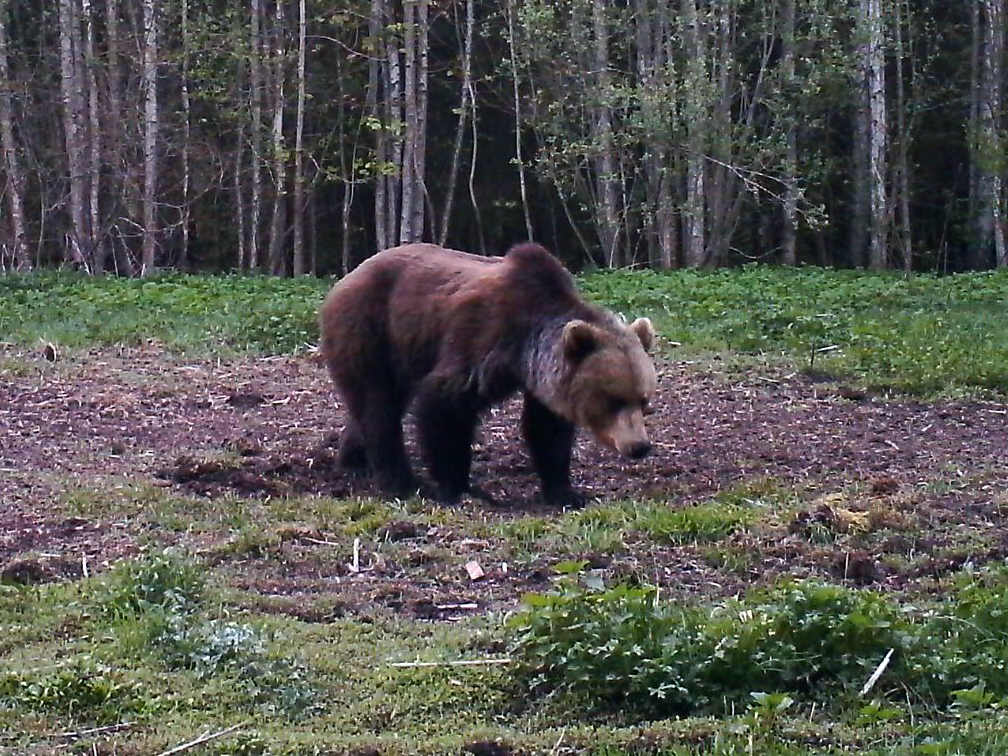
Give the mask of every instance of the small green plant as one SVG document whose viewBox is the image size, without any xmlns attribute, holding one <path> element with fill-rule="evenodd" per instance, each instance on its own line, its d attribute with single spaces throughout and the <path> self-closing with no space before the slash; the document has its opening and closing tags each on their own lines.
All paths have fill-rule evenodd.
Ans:
<svg viewBox="0 0 1008 756">
<path fill-rule="evenodd" d="M 123 562 L 112 569 L 99 590 L 98 606 L 105 615 L 116 618 L 140 615 L 155 607 L 165 609 L 172 613 L 187 613 L 196 609 L 204 589 L 202 573 L 198 566 L 181 555 L 171 551 L 150 553 L 139 560 Z"/>
<path fill-rule="evenodd" d="M 23 706 L 37 712 L 64 717 L 70 720 L 105 724 L 117 722 L 143 709 L 143 698 L 135 685 L 121 681 L 109 666 L 96 663 L 86 656 L 38 673 L 20 673 L 0 675 L 0 700 L 18 706 Z"/>
<path fill-rule="evenodd" d="M 309 680 L 305 670 L 288 658 L 272 656 L 266 648 L 273 639 L 249 624 L 221 620 L 191 621 L 176 616 L 161 625 L 149 640 L 169 668 L 191 670 L 200 681 L 225 676 L 234 681 L 253 705 L 265 707 L 289 718 L 296 718 L 318 710 L 321 704 L 319 693 Z"/>
</svg>

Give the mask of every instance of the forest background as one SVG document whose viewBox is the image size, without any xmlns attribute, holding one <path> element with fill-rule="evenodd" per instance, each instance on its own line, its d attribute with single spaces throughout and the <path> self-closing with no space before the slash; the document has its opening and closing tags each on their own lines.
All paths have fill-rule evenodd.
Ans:
<svg viewBox="0 0 1008 756">
<path fill-rule="evenodd" d="M 547 244 L 574 267 L 714 267 L 750 261 L 944 272 L 1005 266 L 1005 0 L 385 0 L 0 0 L 0 267 L 7 270 L 68 264 L 94 273 L 147 274 L 158 269 L 259 270 L 279 275 L 340 274 L 383 247 L 422 239 L 491 255 L 528 236 Z"/>
</svg>

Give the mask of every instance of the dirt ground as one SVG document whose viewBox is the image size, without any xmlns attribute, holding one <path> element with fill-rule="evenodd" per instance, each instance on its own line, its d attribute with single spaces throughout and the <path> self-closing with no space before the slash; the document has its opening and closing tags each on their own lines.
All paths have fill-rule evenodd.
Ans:
<svg viewBox="0 0 1008 756">
<path fill-rule="evenodd" d="M 604 501 L 656 499 L 683 508 L 750 481 L 768 479 L 799 493 L 797 509 L 783 525 L 734 534 L 722 547 L 748 557 L 742 569 L 727 569 L 697 545 L 659 546 L 628 534 L 625 554 L 584 554 L 591 563 L 616 574 L 636 572 L 679 589 L 726 595 L 769 574 L 817 574 L 897 590 L 926 587 L 968 561 L 982 565 L 1008 555 L 1008 474 L 1008 405 L 985 402 L 924 402 L 873 396 L 803 375 L 764 368 L 748 372 L 714 362 L 694 364 L 672 358 L 660 364 L 660 389 L 649 424 L 656 451 L 643 462 L 626 463 L 582 438 L 576 450 L 575 480 L 592 499 Z M 334 466 L 332 441 L 344 418 L 324 371 L 309 355 L 217 361 L 185 359 L 153 345 L 127 349 L 102 349 L 47 362 L 43 354 L 20 348 L 0 348 L 0 564 L 6 578 L 23 582 L 76 577 L 134 553 L 152 538 L 149 524 L 125 511 L 98 515 L 74 511 L 72 492 L 137 481 L 194 501 L 274 500 L 291 496 L 342 497 L 372 493 L 368 479 L 348 476 Z M 409 522 L 392 523 L 380 533 L 385 540 L 410 544 L 383 557 L 369 541 L 362 556 L 372 569 L 355 573 L 347 565 L 347 544 L 330 544 L 324 531 L 298 530 L 280 560 L 235 564 L 225 575 L 234 586 L 268 597 L 292 614 L 365 610 L 371 603 L 407 610 L 417 616 L 446 616 L 463 604 L 485 608 L 511 605 L 526 588 L 542 585 L 549 575 L 549 554 L 504 570 L 497 542 L 468 532 L 465 522 L 566 516 L 538 502 L 536 483 L 517 433 L 516 403 L 495 409 L 483 425 L 474 460 L 474 483 L 491 498 L 465 501 L 457 507 L 458 525 L 418 528 Z M 486 578 L 473 582 L 457 567 L 471 557 L 488 566 Z M 821 543 L 808 535 L 816 527 L 840 534 Z M 455 556 L 450 566 L 432 555 L 435 546 Z M 326 605 L 297 600 L 297 596 L 326 597 Z M 199 542 L 230 536 L 224 528 Z M 880 527 L 863 526 L 874 517 Z"/>
</svg>

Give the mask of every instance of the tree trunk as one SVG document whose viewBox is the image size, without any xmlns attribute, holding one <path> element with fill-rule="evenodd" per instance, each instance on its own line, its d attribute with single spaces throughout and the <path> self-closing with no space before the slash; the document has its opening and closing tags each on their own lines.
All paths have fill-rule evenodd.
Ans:
<svg viewBox="0 0 1008 756">
<path fill-rule="evenodd" d="M 394 34 L 385 33 L 385 54 L 383 58 L 386 113 L 386 121 L 385 128 L 393 134 L 388 143 L 388 162 L 393 169 L 386 177 L 386 188 L 385 192 L 386 208 L 385 216 L 387 224 L 385 237 L 389 246 L 393 245 L 400 238 L 399 223 L 401 205 L 405 180 L 404 169 L 405 164 L 403 127 L 404 123 L 404 109 L 403 72 L 400 58 L 399 45 Z M 395 14 L 390 12 L 385 0 L 380 0 L 382 12 L 383 25 L 387 28 L 395 24 Z"/>
<path fill-rule="evenodd" d="M 913 258 L 911 224 L 909 205 L 909 152 L 911 136 L 907 116 L 907 105 L 904 80 L 904 58 L 905 52 L 903 34 L 904 21 L 910 29 L 910 18 L 903 19 L 903 0 L 896 3 L 895 25 L 896 57 L 896 103 L 898 142 L 894 175 L 896 202 L 899 209 L 899 222 L 897 230 L 901 255 L 905 272 L 908 276 L 913 270 Z M 911 63 L 911 77 L 914 68 Z"/>
<path fill-rule="evenodd" d="M 283 0 L 276 0 L 273 33 L 275 40 L 272 71 L 273 82 L 273 111 L 272 134 L 273 168 L 275 188 L 270 228 L 269 255 L 269 265 L 272 275 L 284 275 L 286 271 L 284 241 L 286 226 L 286 162 L 284 136 L 284 99 L 285 69 L 284 62 L 285 52 L 283 43 L 284 33 Z"/>
<path fill-rule="evenodd" d="M 93 268 L 95 273 L 103 272 L 105 268 L 106 252 L 101 227 L 100 209 L 102 134 L 99 117 L 99 104 L 96 74 L 97 64 L 95 53 L 95 12 L 90 0 L 82 0 L 82 11 L 86 26 L 83 56 L 84 80 L 87 86 L 88 104 L 88 128 L 87 132 L 88 152 L 88 199 L 90 242 L 93 258 Z"/>
<path fill-rule="evenodd" d="M 785 148 L 784 171 L 783 222 L 780 259 L 784 265 L 795 265 L 797 261 L 796 247 L 797 243 L 798 198 L 797 169 L 797 117 L 793 109 L 789 109 L 785 116 Z M 781 63 L 784 85 L 788 91 L 794 91 L 796 86 L 795 75 L 795 9 L 796 0 L 783 0 L 781 27 Z"/>
<path fill-rule="evenodd" d="M 453 145 L 451 165 L 448 177 L 448 183 L 438 239 L 438 243 L 443 246 L 447 239 L 459 169 L 469 107 L 469 98 L 471 90 L 471 64 L 474 21 L 474 0 L 466 0 L 466 17 L 462 55 L 462 80 L 461 84 L 459 118 Z"/>
<path fill-rule="evenodd" d="M 383 57 L 385 48 L 381 42 L 382 26 L 385 11 L 383 0 L 372 0 L 369 21 L 369 38 L 374 41 L 374 50 L 368 61 L 368 87 L 366 97 L 366 110 L 376 124 L 382 124 L 381 93 L 384 89 Z M 375 136 L 375 157 L 377 166 L 375 176 L 374 224 L 376 248 L 381 251 L 389 246 L 387 235 L 387 192 L 388 182 L 386 174 L 386 167 L 389 162 L 388 146 L 389 142 L 387 124 L 373 129 Z"/>
<path fill-rule="evenodd" d="M 250 105 L 251 127 L 251 199 L 249 225 L 248 268 L 254 271 L 259 265 L 259 229 L 261 221 L 262 191 L 262 87 L 263 74 L 262 67 L 261 10 L 260 0 L 250 0 Z"/>
<path fill-rule="evenodd" d="M 886 182 L 887 117 L 885 87 L 884 29 L 881 4 L 883 0 L 865 0 L 869 55 L 867 66 L 868 80 L 869 112 L 868 130 L 869 140 L 870 229 L 869 248 L 869 263 L 873 270 L 884 270 L 888 264 L 887 232 L 889 215 Z"/>
<path fill-rule="evenodd" d="M 306 92 L 305 68 L 306 48 L 306 0 L 299 0 L 299 32 L 297 73 L 298 87 L 295 144 L 294 207 L 293 232 L 293 276 L 300 276 L 307 273 L 304 242 L 305 195 L 304 186 L 303 147 L 303 138 Z"/>
<path fill-rule="evenodd" d="M 415 157 L 418 121 L 416 83 L 417 56 L 416 35 L 416 5 L 419 0 L 404 0 L 404 19 L 403 23 L 404 35 L 404 89 L 403 108 L 405 125 L 401 168 L 402 184 L 401 206 L 399 208 L 400 222 L 399 243 L 404 244 L 416 241 L 417 237 L 413 228 L 413 217 L 414 195 L 418 190 L 414 174 L 416 164 Z"/>
<path fill-rule="evenodd" d="M 157 151 L 159 124 L 157 81 L 158 49 L 158 24 L 156 0 L 143 0 L 144 43 L 143 48 L 143 76 L 145 95 L 144 118 L 144 174 L 142 275 L 150 275 L 154 270 L 156 261 L 157 239 L 157 219 L 156 196 L 159 168 Z"/>
<path fill-rule="evenodd" d="M 189 50 L 190 46 L 189 33 L 189 0 L 181 0 L 181 42 L 182 46 L 181 75 L 181 101 L 183 113 L 182 130 L 182 167 L 183 175 L 181 217 L 182 245 L 178 258 L 178 265 L 183 270 L 188 267 L 190 239 L 190 214 L 191 156 L 191 108 L 189 86 Z"/>
<path fill-rule="evenodd" d="M 0 147 L 4 156 L 3 165 L 7 178 L 7 188 L 1 193 L 6 194 L 11 220 L 13 236 L 10 263 L 14 269 L 27 270 L 33 267 L 27 249 L 26 221 L 23 206 L 23 179 L 13 127 L 12 102 L 13 85 L 9 65 L 9 48 L 7 28 L 7 0 L 0 0 Z"/>
<path fill-rule="evenodd" d="M 415 86 L 417 115 L 413 157 L 413 178 L 415 185 L 413 200 L 411 228 L 414 241 L 422 241 L 426 230 L 425 207 L 430 203 L 426 185 L 427 120 L 428 108 L 429 33 L 428 17 L 430 0 L 418 0 L 416 10 L 417 39 L 416 82 Z"/>
<path fill-rule="evenodd" d="M 705 198 L 704 131 L 706 121 L 706 64 L 707 52 L 705 38 L 706 32 L 701 28 L 695 0 L 682 0 L 682 13 L 684 25 L 684 41 L 687 54 L 686 75 L 685 109 L 687 126 L 687 164 L 685 218 L 685 250 L 686 264 L 692 267 L 701 267 L 707 263 L 705 239 Z"/>
<path fill-rule="evenodd" d="M 246 227 L 245 206 L 243 182 L 243 159 L 245 143 L 244 125 L 240 124 L 236 130 L 236 137 L 233 180 L 233 195 L 235 210 L 238 226 L 236 235 L 237 247 L 237 265 L 239 270 L 244 270 L 250 267 L 248 263 L 246 244 Z"/>
<path fill-rule="evenodd" d="M 976 105 L 977 133 L 974 154 L 977 199 L 975 203 L 977 247 L 977 267 L 987 267 L 993 261 L 999 268 L 1008 265 L 1008 256 L 1005 249 L 1001 170 L 1003 165 L 1002 127 L 1001 118 L 1003 82 L 1004 28 L 1005 20 L 1002 0 L 977 0 L 980 6 L 979 21 L 979 38 L 975 42 L 979 48 L 978 59 L 979 68 Z"/>
<path fill-rule="evenodd" d="M 607 266 L 611 268 L 619 267 L 623 262 L 619 247 L 619 223 L 617 169 L 612 122 L 613 113 L 609 99 L 612 95 L 608 46 L 608 26 L 605 0 L 593 0 L 592 10 L 596 96 L 598 103 L 595 116 L 597 148 L 599 153 L 595 163 L 597 189 L 595 194 L 601 199 L 601 207 L 596 209 L 596 214 L 600 240 Z"/>
<path fill-rule="evenodd" d="M 91 272 L 92 263 L 88 242 L 90 236 L 87 230 L 83 160 L 82 131 L 80 120 L 82 110 L 80 96 L 84 88 L 78 76 L 79 70 L 76 60 L 78 52 L 74 45 L 74 26 L 79 23 L 77 8 L 73 0 L 59 0 L 60 56 L 64 136 L 68 164 L 70 192 L 69 197 L 69 211 L 71 222 L 71 229 L 68 247 L 68 258 Z"/>
<path fill-rule="evenodd" d="M 123 83 L 119 36 L 120 8 L 118 0 L 106 0 L 106 27 L 105 32 L 107 59 L 107 83 L 109 111 L 106 121 L 111 124 L 107 134 L 106 150 L 109 165 L 117 167 L 118 173 L 113 174 L 118 182 L 115 189 L 120 198 L 113 205 L 116 209 L 114 215 L 109 217 L 110 231 L 117 231 L 116 235 L 110 233 L 108 241 L 112 250 L 112 259 L 117 275 L 134 276 L 135 268 L 130 246 L 124 237 L 123 226 L 133 228 L 138 214 L 132 212 L 137 205 L 137 184 L 134 178 L 134 162 L 127 154 L 127 146 L 132 141 L 128 136 L 123 107 L 122 87 Z"/>
<path fill-rule="evenodd" d="M 519 76 L 515 40 L 514 22 L 515 0 L 507 0 L 508 41 L 511 66 L 513 89 L 513 101 L 515 113 L 515 153 L 519 174 L 520 192 L 528 241 L 534 238 L 528 201 L 524 163 L 521 141 L 523 123 L 520 104 L 519 89 Z"/>
</svg>

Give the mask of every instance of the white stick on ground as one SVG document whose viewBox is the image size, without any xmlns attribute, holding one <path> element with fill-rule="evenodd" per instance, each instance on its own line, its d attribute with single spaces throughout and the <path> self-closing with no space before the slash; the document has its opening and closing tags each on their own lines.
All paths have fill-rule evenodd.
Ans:
<svg viewBox="0 0 1008 756">
<path fill-rule="evenodd" d="M 174 747 L 157 755 L 159 756 L 171 756 L 191 749 L 228 734 L 245 726 L 245 723 L 240 723 L 215 733 L 207 732 L 193 740 Z"/>
</svg>

